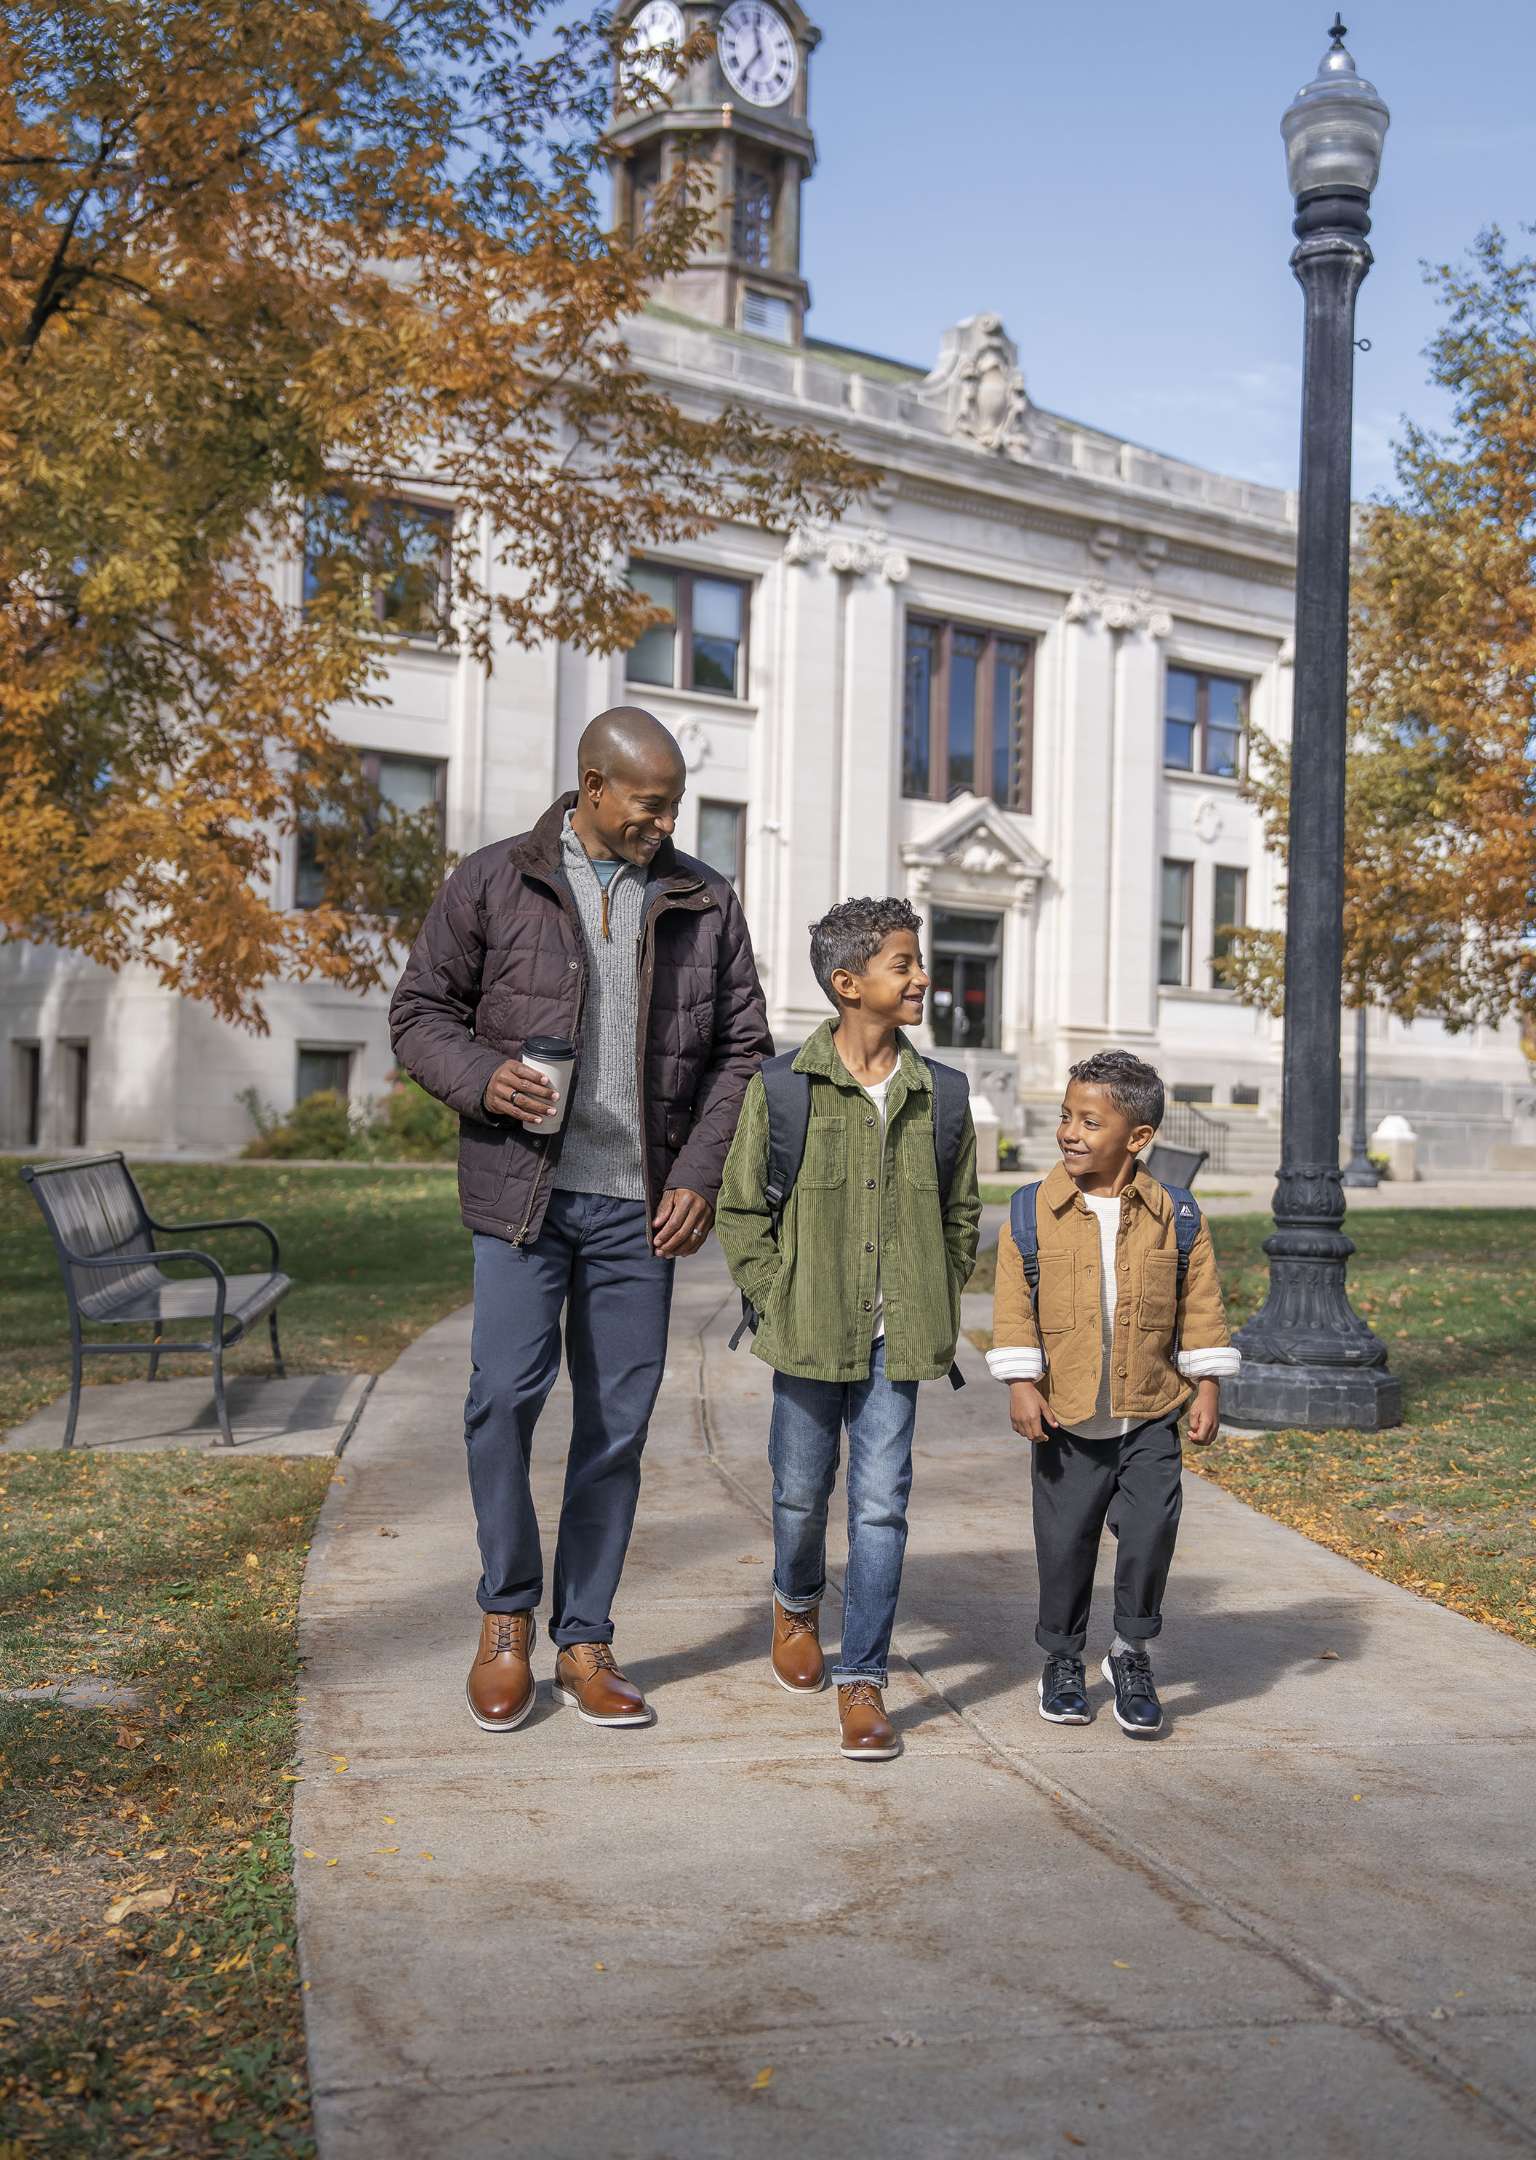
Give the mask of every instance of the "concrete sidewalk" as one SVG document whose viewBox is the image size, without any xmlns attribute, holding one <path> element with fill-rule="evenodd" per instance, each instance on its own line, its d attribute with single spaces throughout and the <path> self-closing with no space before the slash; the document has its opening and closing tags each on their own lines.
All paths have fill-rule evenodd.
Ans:
<svg viewBox="0 0 1536 2160">
<path fill-rule="evenodd" d="M 724 1348 L 734 1303 L 714 1251 L 679 1270 L 671 1359 L 618 1617 L 620 1658 L 655 1699 L 654 1728 L 606 1734 L 545 1703 L 519 1733 L 487 1737 L 469 1722 L 461 1689 L 478 1622 L 459 1410 L 467 1367 L 467 1313 L 433 1328 L 376 1386 L 328 1501 L 304 1590 L 303 1780 L 295 1792 L 302 1955 L 321 2160 L 774 2160 L 814 2151 L 872 2160 L 1094 2153 L 1146 2160 L 1477 2159 L 1536 2147 L 1536 1941 L 1530 1888 L 1536 1661 L 1525 1648 L 1382 1583 L 1191 1478 L 1170 1622 L 1157 1653 L 1170 1726 L 1154 1744 L 1122 1738 L 1095 1683 L 1098 1722 L 1083 1731 L 1048 1729 L 1035 1715 L 1026 1465 L 990 1384 L 925 1390 L 892 1701 L 907 1751 L 892 1765 L 849 1765 L 836 1754 L 833 1698 L 792 1699 L 767 1675 L 766 1371 Z M 553 1532 L 567 1405 L 557 1394 L 541 1427 L 540 1505 Z"/>
</svg>

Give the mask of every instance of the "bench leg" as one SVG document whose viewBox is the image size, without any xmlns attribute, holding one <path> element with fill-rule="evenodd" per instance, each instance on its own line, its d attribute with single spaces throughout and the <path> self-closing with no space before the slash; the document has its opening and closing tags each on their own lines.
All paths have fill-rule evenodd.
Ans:
<svg viewBox="0 0 1536 2160">
<path fill-rule="evenodd" d="M 281 1352 L 279 1339 L 277 1310 L 275 1306 L 269 1314 L 269 1332 L 275 1373 L 278 1378 L 286 1377 L 285 1367 Z"/>
<path fill-rule="evenodd" d="M 71 1386 L 68 1412 L 62 1446 L 66 1451 L 74 1446 L 80 1404 L 83 1373 L 83 1359 L 80 1349 L 77 1344 L 73 1349 Z"/>
<path fill-rule="evenodd" d="M 148 1379 L 152 1382 L 157 1379 L 160 1356 L 159 1345 L 162 1339 L 163 1330 L 157 1326 L 155 1330 L 154 1338 L 155 1348 L 151 1350 L 148 1373 Z"/>
<path fill-rule="evenodd" d="M 233 1448 L 234 1438 L 229 1419 L 225 1393 L 222 1346 L 216 1346 L 213 1352 L 213 1380 L 216 1411 L 222 1434 L 222 1445 Z"/>
</svg>

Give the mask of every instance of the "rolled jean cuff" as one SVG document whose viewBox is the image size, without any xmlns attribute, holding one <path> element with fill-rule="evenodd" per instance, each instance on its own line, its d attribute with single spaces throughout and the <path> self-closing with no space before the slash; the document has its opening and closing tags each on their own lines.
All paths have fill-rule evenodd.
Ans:
<svg viewBox="0 0 1536 2160">
<path fill-rule="evenodd" d="M 815 1609 L 824 1600 L 825 1582 L 813 1593 L 797 1597 L 784 1594 L 775 1580 L 773 1587 L 773 1595 L 784 1610 L 793 1613 L 802 1613 Z"/>
<path fill-rule="evenodd" d="M 835 1687 L 849 1686 L 859 1683 L 867 1683 L 883 1691 L 888 1686 L 888 1673 L 883 1669 L 872 1671 L 854 1671 L 839 1666 L 833 1668 L 830 1675 L 831 1684 Z"/>
<path fill-rule="evenodd" d="M 1038 1646 L 1049 1654 L 1068 1655 L 1081 1658 L 1086 1645 L 1087 1635 L 1085 1630 L 1070 1635 L 1036 1625 L 1035 1640 Z"/>
<path fill-rule="evenodd" d="M 559 1649 L 585 1644 L 612 1644 L 614 1630 L 611 1621 L 605 1627 L 593 1626 L 566 1628 L 550 1628 L 549 1640 Z"/>
<path fill-rule="evenodd" d="M 1123 1618 L 1117 1616 L 1114 1623 L 1115 1631 L 1123 1640 L 1132 1641 L 1151 1640 L 1161 1633 L 1162 1619 L 1160 1614 L 1151 1618 Z"/>
</svg>

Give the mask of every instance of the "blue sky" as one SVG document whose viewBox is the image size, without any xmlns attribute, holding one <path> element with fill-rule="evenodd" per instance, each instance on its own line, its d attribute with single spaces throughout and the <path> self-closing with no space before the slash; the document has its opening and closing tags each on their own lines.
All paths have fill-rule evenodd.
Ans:
<svg viewBox="0 0 1536 2160">
<path fill-rule="evenodd" d="M 986 307 L 1000 312 L 1015 340 L 1031 396 L 1041 405 L 1233 474 L 1288 486 L 1295 478 L 1302 293 L 1287 268 L 1291 234 L 1278 116 L 1325 50 L 1332 7 L 1319 0 L 870 0 L 810 0 L 824 39 L 813 59 L 812 112 L 821 161 L 805 197 L 805 261 L 813 292 L 811 334 L 930 364 L 946 324 Z M 1373 349 L 1357 357 L 1355 486 L 1361 496 L 1391 484 L 1391 443 L 1404 413 L 1434 425 L 1444 414 L 1422 358 L 1438 314 L 1419 265 L 1459 257 L 1483 225 L 1536 223 L 1535 0 L 1371 0 L 1344 12 L 1354 56 L 1393 112 L 1371 235 L 1377 264 L 1362 290 L 1358 327 Z"/>
</svg>

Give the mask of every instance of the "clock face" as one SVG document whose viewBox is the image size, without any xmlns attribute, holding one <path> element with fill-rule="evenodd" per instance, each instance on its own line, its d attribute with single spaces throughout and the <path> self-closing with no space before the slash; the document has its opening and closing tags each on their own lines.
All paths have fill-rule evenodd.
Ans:
<svg viewBox="0 0 1536 2160">
<path fill-rule="evenodd" d="M 659 91 L 667 89 L 676 71 L 657 57 L 660 48 L 681 46 L 687 33 L 681 8 L 669 0 L 646 0 L 631 20 L 622 46 L 621 77 L 624 94 L 632 96 L 636 88 L 642 84 Z"/>
<path fill-rule="evenodd" d="M 720 62 L 728 83 L 751 104 L 766 107 L 781 104 L 794 88 L 798 70 L 798 48 L 784 18 L 765 0 L 732 0 L 718 22 L 717 40 Z"/>
</svg>

